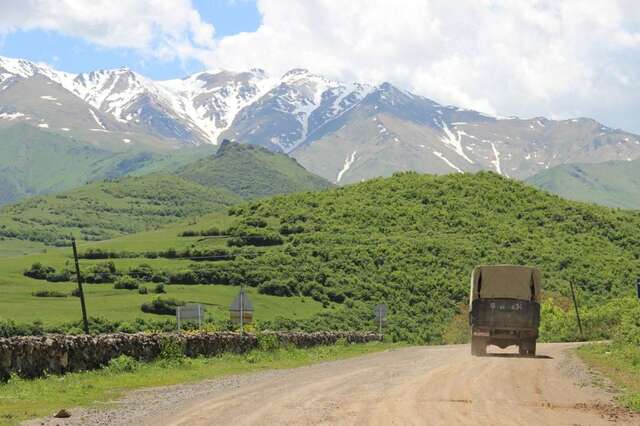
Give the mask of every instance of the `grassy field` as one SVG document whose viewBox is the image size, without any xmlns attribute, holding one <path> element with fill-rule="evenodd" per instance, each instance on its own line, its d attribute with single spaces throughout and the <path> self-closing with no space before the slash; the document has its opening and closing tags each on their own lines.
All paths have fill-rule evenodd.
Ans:
<svg viewBox="0 0 640 426">
<path fill-rule="evenodd" d="M 10 319 L 19 323 L 40 320 L 46 325 L 56 325 L 80 319 L 79 299 L 75 297 L 55 298 L 34 297 L 31 293 L 42 290 L 47 290 L 68 293 L 77 286 L 74 282 L 54 283 L 24 277 L 23 272 L 36 262 L 59 268 L 72 266 L 72 252 L 70 248 L 47 248 L 46 252 L 24 255 L 19 250 L 21 245 L 14 240 L 0 241 L 0 253 L 16 252 L 17 256 L 0 256 L 0 319 Z M 183 249 L 196 244 L 200 247 L 226 247 L 224 238 L 178 237 L 179 233 L 188 229 L 202 230 L 215 226 L 221 228 L 228 227 L 232 219 L 222 214 L 213 214 L 181 225 L 172 225 L 156 230 L 99 242 L 78 241 L 80 253 L 90 248 L 138 252 L 148 250 Z M 167 317 L 140 312 L 141 304 L 155 299 L 159 295 L 149 294 L 143 295 L 134 290 L 115 290 L 112 284 L 84 284 L 88 311 L 91 317 L 102 317 L 112 320 L 132 321 L 137 318 L 158 319 Z M 323 310 L 322 305 L 309 297 L 281 297 L 259 294 L 254 287 L 246 289 L 255 307 L 254 319 L 258 321 L 284 317 L 294 319 L 307 318 Z M 165 285 L 167 293 L 160 296 L 174 298 L 187 302 L 204 304 L 209 315 L 216 319 L 228 318 L 228 308 L 239 289 L 234 286 L 212 285 Z M 113 260 L 119 271 L 146 263 L 161 270 L 176 270 L 191 264 L 191 260 L 131 258 Z M 105 261 L 81 260 L 82 269 Z M 26 246 L 41 249 L 37 242 Z M 155 284 L 148 283 L 147 287 L 151 290 Z"/>
<path fill-rule="evenodd" d="M 7 257 L 12 257 L 31 254 L 34 253 L 45 253 L 48 247 L 44 244 L 39 242 L 11 239 L 0 239 L 0 258 Z"/>
<path fill-rule="evenodd" d="M 376 342 L 367 344 L 326 346 L 303 350 L 299 349 L 279 350 L 272 352 L 255 351 L 245 355 L 226 354 L 221 357 L 189 359 L 179 363 L 160 360 L 152 363 L 135 363 L 133 371 L 125 371 L 121 368 L 110 367 L 92 372 L 78 373 L 32 380 L 15 379 L 6 384 L 0 384 L 0 425 L 11 425 L 27 419 L 52 415 L 59 409 L 83 406 L 94 406 L 117 399 L 127 391 L 146 387 L 163 386 L 215 378 L 227 375 L 246 373 L 267 369 L 280 369 L 297 367 L 323 361 L 347 358 L 399 347 L 400 345 Z"/>
<path fill-rule="evenodd" d="M 599 343 L 582 346 L 578 351 L 579 356 L 589 365 L 612 381 L 614 385 L 621 393 L 619 397 L 620 402 L 626 406 L 636 411 L 640 411 L 640 348 L 631 344 L 611 343 Z"/>
</svg>

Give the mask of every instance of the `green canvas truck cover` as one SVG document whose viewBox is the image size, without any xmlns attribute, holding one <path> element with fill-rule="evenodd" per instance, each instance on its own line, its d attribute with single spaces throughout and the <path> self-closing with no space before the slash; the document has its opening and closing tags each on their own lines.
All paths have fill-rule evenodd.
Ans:
<svg viewBox="0 0 640 426">
<path fill-rule="evenodd" d="M 479 266 L 474 269 L 471 276 L 470 301 L 470 309 L 473 301 L 479 298 L 507 298 L 540 302 L 541 282 L 541 275 L 539 270 L 533 267 L 510 265 L 487 265 L 485 266 Z"/>
</svg>

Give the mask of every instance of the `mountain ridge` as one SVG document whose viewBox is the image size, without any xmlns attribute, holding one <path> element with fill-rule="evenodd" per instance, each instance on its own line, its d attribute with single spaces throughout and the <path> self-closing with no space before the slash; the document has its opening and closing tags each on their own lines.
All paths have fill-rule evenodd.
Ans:
<svg viewBox="0 0 640 426">
<path fill-rule="evenodd" d="M 24 122 L 52 132 L 83 138 L 97 144 L 141 145 L 167 151 L 191 145 L 216 144 L 224 138 L 287 153 L 310 171 L 334 183 L 345 184 L 406 170 L 437 174 L 491 170 L 508 177 L 525 179 L 543 170 L 563 164 L 640 159 L 640 136 L 608 127 L 592 119 L 580 118 L 553 120 L 543 118 L 494 117 L 477 111 L 442 104 L 387 83 L 375 85 L 335 81 L 303 69 L 293 69 L 274 79 L 258 68 L 243 72 L 205 71 L 180 79 L 153 81 L 125 68 L 77 74 L 64 73 L 42 64 L 0 57 L 0 127 L 16 122 Z M 75 110 L 60 112 L 69 103 Z M 47 91 L 58 88 L 55 96 Z M 64 100 L 63 91 L 70 93 Z"/>
</svg>

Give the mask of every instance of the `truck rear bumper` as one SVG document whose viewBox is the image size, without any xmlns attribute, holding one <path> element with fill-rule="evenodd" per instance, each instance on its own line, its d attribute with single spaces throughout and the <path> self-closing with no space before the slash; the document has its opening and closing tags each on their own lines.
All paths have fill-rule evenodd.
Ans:
<svg viewBox="0 0 640 426">
<path fill-rule="evenodd" d="M 474 327 L 472 331 L 472 336 L 484 337 L 494 339 L 514 340 L 529 339 L 533 339 L 537 338 L 538 333 L 536 329 L 501 329 L 493 328 L 495 329 L 485 328 L 476 328 Z"/>
</svg>

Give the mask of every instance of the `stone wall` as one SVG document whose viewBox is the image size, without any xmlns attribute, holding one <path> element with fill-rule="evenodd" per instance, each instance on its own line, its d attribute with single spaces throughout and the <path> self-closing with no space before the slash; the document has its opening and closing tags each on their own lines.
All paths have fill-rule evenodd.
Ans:
<svg viewBox="0 0 640 426">
<path fill-rule="evenodd" d="M 46 374 L 63 374 L 68 372 L 92 370 L 105 366 L 112 359 L 124 354 L 141 361 L 151 361 L 159 355 L 167 339 L 179 342 L 184 349 L 185 355 L 190 357 L 205 356 L 214 356 L 225 352 L 242 353 L 258 347 L 258 338 L 254 335 L 225 332 L 213 333 L 147 333 L 127 334 L 123 333 L 94 335 L 56 335 L 0 338 L 0 380 L 6 380 L 12 373 L 28 379 Z M 331 332 L 303 333 L 278 332 L 274 334 L 282 344 L 305 348 L 320 345 L 330 345 L 343 338 L 352 343 L 363 343 L 382 339 L 380 335 L 372 333 L 353 333 Z"/>
</svg>

